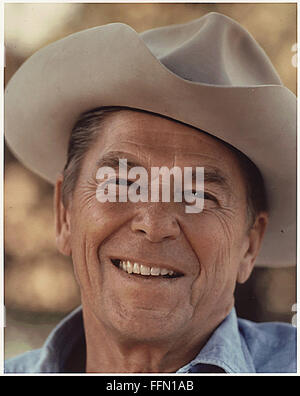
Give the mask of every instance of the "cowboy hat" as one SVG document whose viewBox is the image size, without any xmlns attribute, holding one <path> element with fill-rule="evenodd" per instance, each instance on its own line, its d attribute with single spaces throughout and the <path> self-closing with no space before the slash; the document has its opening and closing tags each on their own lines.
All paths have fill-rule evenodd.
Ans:
<svg viewBox="0 0 300 396">
<path fill-rule="evenodd" d="M 250 34 L 235 21 L 219 13 L 210 13 L 189 23 L 158 28 L 139 34 L 125 24 L 115 23 L 82 31 L 55 42 L 38 51 L 25 62 L 10 80 L 5 92 L 5 132 L 7 143 L 20 161 L 52 184 L 65 165 L 70 132 L 80 113 L 102 106 L 124 106 L 141 109 L 164 115 L 200 129 L 230 144 L 248 156 L 259 168 L 264 178 L 270 206 L 270 220 L 257 265 L 277 267 L 294 265 L 296 252 L 296 96 L 284 86 L 266 54 Z"/>
</svg>

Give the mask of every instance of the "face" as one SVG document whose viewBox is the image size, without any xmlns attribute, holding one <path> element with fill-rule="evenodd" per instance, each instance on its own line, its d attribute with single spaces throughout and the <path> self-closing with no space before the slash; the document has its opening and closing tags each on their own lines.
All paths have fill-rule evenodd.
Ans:
<svg viewBox="0 0 300 396">
<path fill-rule="evenodd" d="M 242 281 L 249 276 L 257 252 L 261 233 L 251 234 L 247 218 L 246 189 L 238 163 L 233 152 L 217 140 L 188 126 L 155 115 L 131 111 L 121 111 L 108 116 L 96 141 L 85 156 L 75 190 L 64 215 L 64 223 L 59 232 L 59 246 L 62 251 L 71 253 L 76 276 L 81 289 L 83 307 L 108 329 L 121 337 L 140 341 L 176 339 L 185 335 L 196 336 L 200 329 L 216 326 L 228 313 L 232 307 L 234 290 L 237 279 Z M 96 176 L 99 164 L 111 166 L 112 160 L 125 157 L 129 162 L 144 167 L 150 175 L 150 168 L 163 166 L 184 168 L 200 166 L 209 171 L 205 182 L 204 209 L 199 213 L 185 213 L 186 202 L 99 202 L 96 197 L 98 182 Z M 147 272 L 147 276 L 128 272 L 134 263 Z M 124 261 L 127 265 L 124 271 L 120 266 Z M 172 270 L 173 274 L 161 275 Z M 110 163 L 104 162 L 109 157 Z"/>
</svg>

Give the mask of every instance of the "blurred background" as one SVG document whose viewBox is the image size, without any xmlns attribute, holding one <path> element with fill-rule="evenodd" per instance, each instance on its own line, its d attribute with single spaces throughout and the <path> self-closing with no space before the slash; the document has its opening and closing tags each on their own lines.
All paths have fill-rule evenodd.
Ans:
<svg viewBox="0 0 300 396">
<path fill-rule="evenodd" d="M 52 203 L 53 187 L 24 168 L 5 146 L 5 294 L 6 316 L 5 341 L 5 358 L 11 357 L 28 350 L 40 347 L 51 330 L 60 319 L 80 304 L 80 295 L 73 274 L 71 261 L 57 253 L 55 246 L 54 221 Z M 296 94 L 296 5 L 292 3 L 235 3 L 231 4 L 159 3 L 114 3 L 108 4 L 88 3 L 11 3 L 5 5 L 5 43 L 6 53 L 5 84 L 27 58 L 40 48 L 71 33 L 99 25 L 115 22 L 123 22 L 129 24 L 138 32 L 160 26 L 187 22 L 212 11 L 220 12 L 235 19 L 248 29 L 265 50 L 279 73 L 284 84 Z M 296 268 L 280 269 L 269 269 L 257 268 L 246 284 L 238 287 L 236 291 L 236 308 L 240 316 L 257 321 L 283 321 L 291 323 L 295 314 L 296 290 Z"/>
</svg>

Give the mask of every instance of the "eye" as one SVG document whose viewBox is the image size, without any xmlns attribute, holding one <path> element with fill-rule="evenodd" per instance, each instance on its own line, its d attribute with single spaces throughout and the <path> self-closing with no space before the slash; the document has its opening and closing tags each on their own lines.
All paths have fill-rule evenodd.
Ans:
<svg viewBox="0 0 300 396">
<path fill-rule="evenodd" d="M 207 192 L 200 191 L 194 190 L 189 190 L 184 192 L 184 196 L 186 200 L 189 200 L 194 199 L 192 200 L 200 199 L 204 198 L 204 200 L 209 200 L 218 203 L 218 201 L 216 197 L 211 194 Z"/>
<path fill-rule="evenodd" d="M 204 195 L 204 199 L 213 201 L 217 203 L 218 203 L 218 201 L 216 197 L 209 193 L 205 192 Z"/>
<path fill-rule="evenodd" d="M 116 178 L 116 184 L 119 185 L 123 185 L 128 186 L 132 184 L 134 182 L 127 179 Z"/>
<path fill-rule="evenodd" d="M 112 184 L 114 184 L 120 186 L 129 186 L 134 183 L 134 182 L 127 179 L 117 178 L 111 178 L 113 179 L 108 179 L 105 183 L 105 185 Z"/>
<path fill-rule="evenodd" d="M 105 181 L 98 183 L 98 188 L 103 191 L 107 192 L 109 191 L 112 193 L 117 190 L 122 193 L 125 193 L 125 189 L 127 191 L 128 188 L 133 182 L 127 179 L 125 179 L 113 177 Z M 112 187 L 112 190 L 109 189 Z"/>
</svg>

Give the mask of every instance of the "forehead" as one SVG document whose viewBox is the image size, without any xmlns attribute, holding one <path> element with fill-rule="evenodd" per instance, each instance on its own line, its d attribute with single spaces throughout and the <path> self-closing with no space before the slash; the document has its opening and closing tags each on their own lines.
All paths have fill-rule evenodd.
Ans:
<svg viewBox="0 0 300 396">
<path fill-rule="evenodd" d="M 144 166 L 209 166 L 220 167 L 233 175 L 239 167 L 236 155 L 226 146 L 221 142 L 208 134 L 187 125 L 159 116 L 150 113 L 126 110 L 110 114 L 106 117 L 95 146 L 95 153 L 99 159 L 107 154 L 115 152 L 123 152 L 130 157 L 137 157 L 142 162 Z"/>
</svg>

